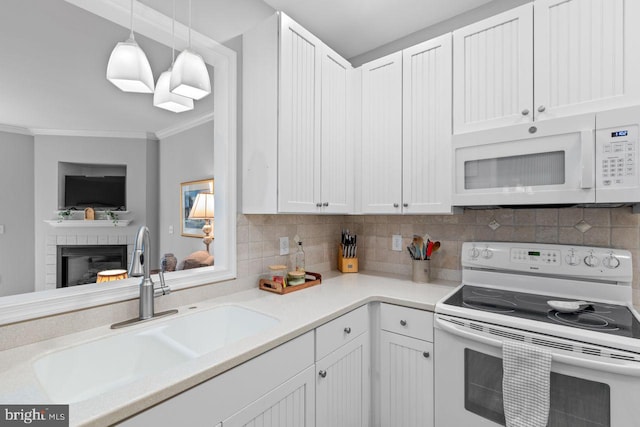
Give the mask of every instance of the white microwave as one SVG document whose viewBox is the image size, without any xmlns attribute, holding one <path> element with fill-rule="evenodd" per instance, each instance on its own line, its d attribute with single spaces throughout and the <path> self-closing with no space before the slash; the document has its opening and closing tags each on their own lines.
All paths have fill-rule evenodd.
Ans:
<svg viewBox="0 0 640 427">
<path fill-rule="evenodd" d="M 453 205 L 459 206 L 587 204 L 596 203 L 623 204 L 640 202 L 640 176 L 638 171 L 639 155 L 638 138 L 640 123 L 640 106 L 597 113 L 553 119 L 452 136 L 454 175 Z"/>
</svg>

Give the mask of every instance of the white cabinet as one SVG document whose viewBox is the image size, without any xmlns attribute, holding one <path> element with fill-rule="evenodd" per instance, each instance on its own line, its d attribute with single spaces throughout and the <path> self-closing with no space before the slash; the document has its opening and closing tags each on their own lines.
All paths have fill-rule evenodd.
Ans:
<svg viewBox="0 0 640 427">
<path fill-rule="evenodd" d="M 352 210 L 353 189 L 351 168 L 353 144 L 349 118 L 352 113 L 352 66 L 314 36 L 283 13 L 279 13 L 243 35 L 243 154 L 242 209 L 244 213 L 346 213 Z"/>
<path fill-rule="evenodd" d="M 451 49 L 451 35 L 448 34 L 362 65 L 362 173 L 361 184 L 363 213 L 451 213 Z"/>
<path fill-rule="evenodd" d="M 637 24 L 637 18 L 640 14 L 640 3 L 634 0 L 538 0 L 532 4 L 527 4 L 463 28 L 454 32 L 454 118 L 454 133 L 458 133 L 585 113 L 636 104 L 640 101 L 640 83 L 636 77 L 640 72 L 640 62 L 635 54 L 640 48 L 640 29 Z"/>
<path fill-rule="evenodd" d="M 268 426 L 289 427 L 313 427 L 315 423 L 315 370 L 313 366 L 309 368 L 286 382 L 269 393 L 224 421 L 222 427 Z"/>
<path fill-rule="evenodd" d="M 320 360 L 316 362 L 316 426 L 321 427 L 364 427 L 369 425 L 369 398 L 370 394 L 369 367 L 370 354 L 369 343 L 369 333 L 365 332 Z"/>
<path fill-rule="evenodd" d="M 433 355 L 433 344 L 424 338 L 431 340 L 433 336 L 433 314 L 428 312 L 381 303 L 380 359 L 380 400 L 380 417 L 382 426 L 407 427 L 432 427 L 434 422 Z"/>
<path fill-rule="evenodd" d="M 370 391 L 370 343 L 368 330 L 369 318 L 368 306 L 362 306 L 317 328 L 316 332 L 316 426 L 321 427 L 364 427 L 369 425 Z"/>
</svg>

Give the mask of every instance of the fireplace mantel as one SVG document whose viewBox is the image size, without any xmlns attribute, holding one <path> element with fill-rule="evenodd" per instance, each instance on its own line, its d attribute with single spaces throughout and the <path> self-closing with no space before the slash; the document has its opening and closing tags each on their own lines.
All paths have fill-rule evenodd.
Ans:
<svg viewBox="0 0 640 427">
<path fill-rule="evenodd" d="M 44 222 L 48 224 L 53 227 L 67 228 L 80 227 L 84 228 L 99 227 L 122 227 L 127 226 L 133 221 L 129 219 L 119 220 L 114 221 L 110 220 L 45 220 Z"/>
</svg>

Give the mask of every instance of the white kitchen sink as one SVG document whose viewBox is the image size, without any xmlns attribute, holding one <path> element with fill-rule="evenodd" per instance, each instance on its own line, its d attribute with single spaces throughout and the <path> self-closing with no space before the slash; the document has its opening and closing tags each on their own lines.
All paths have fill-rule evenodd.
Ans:
<svg viewBox="0 0 640 427">
<path fill-rule="evenodd" d="M 257 333 L 280 322 L 274 318 L 239 306 L 227 305 L 196 312 L 180 317 L 171 318 L 145 328 L 106 337 L 49 353 L 37 359 L 33 364 L 34 373 L 47 395 L 56 403 L 72 403 L 88 399 L 130 383 L 147 375 L 161 371 L 181 363 L 218 350 L 229 344 Z"/>
</svg>

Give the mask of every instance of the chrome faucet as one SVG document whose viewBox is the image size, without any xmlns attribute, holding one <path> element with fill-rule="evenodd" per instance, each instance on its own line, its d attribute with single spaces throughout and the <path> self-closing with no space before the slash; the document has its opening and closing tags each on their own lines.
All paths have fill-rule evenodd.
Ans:
<svg viewBox="0 0 640 427">
<path fill-rule="evenodd" d="M 142 225 L 137 232 L 131 262 L 128 273 L 129 277 L 142 277 L 140 284 L 139 313 L 139 317 L 111 325 L 112 330 L 118 328 L 150 320 L 155 318 L 177 313 L 177 310 L 171 310 L 158 313 L 154 312 L 154 298 L 163 295 L 168 295 L 171 289 L 165 285 L 164 276 L 164 271 L 166 267 L 166 261 L 163 256 L 161 260 L 161 269 L 159 272 L 160 284 L 160 288 L 155 289 L 154 284 L 150 276 L 150 270 L 148 260 L 148 254 L 150 246 L 150 240 L 148 227 Z"/>
</svg>

